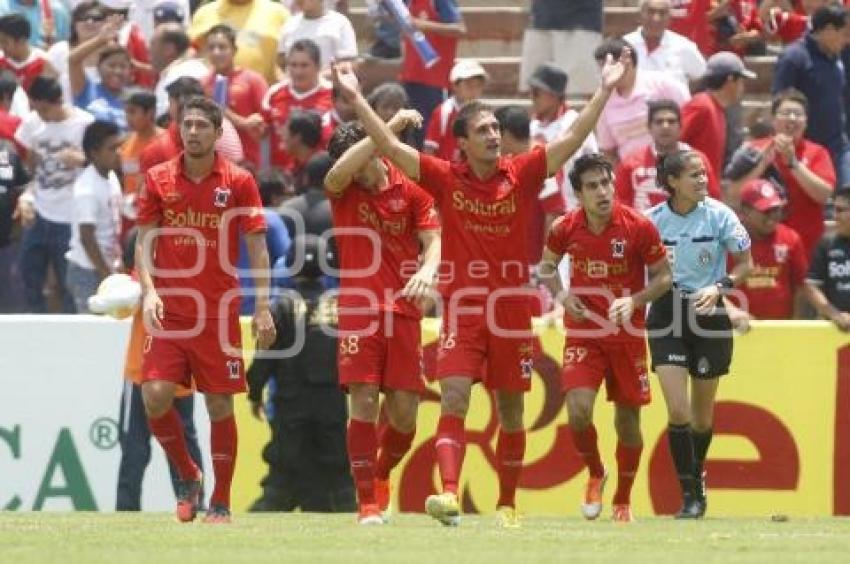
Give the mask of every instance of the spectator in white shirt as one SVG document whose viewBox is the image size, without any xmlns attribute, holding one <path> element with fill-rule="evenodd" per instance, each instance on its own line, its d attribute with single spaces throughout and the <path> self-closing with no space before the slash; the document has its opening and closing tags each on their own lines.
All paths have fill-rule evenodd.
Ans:
<svg viewBox="0 0 850 564">
<path fill-rule="evenodd" d="M 700 78 L 705 72 L 706 62 L 695 43 L 686 37 L 667 29 L 670 21 L 671 9 L 671 0 L 640 0 L 640 27 L 622 38 L 636 50 L 638 65 L 641 70 L 665 72 L 668 76 L 681 81 L 685 85 Z"/>
<path fill-rule="evenodd" d="M 332 62 L 339 62 L 354 59 L 357 55 L 357 42 L 355 32 L 351 23 L 345 15 L 325 7 L 323 0 L 301 0 L 300 4 L 302 11 L 288 20 L 282 30 L 278 45 L 278 63 L 280 68 L 284 70 L 286 55 L 293 44 L 302 39 L 311 39 L 319 46 L 321 54 L 321 68 L 327 70 Z"/>
<path fill-rule="evenodd" d="M 118 269 L 121 254 L 120 237 L 120 213 L 122 197 L 121 186 L 116 173 L 120 166 L 120 157 L 118 151 L 122 141 L 118 125 L 104 121 L 96 121 L 87 127 L 83 137 L 82 146 L 89 164 L 76 180 L 73 190 L 73 229 L 67 259 L 66 285 L 73 298 L 78 313 L 89 313 L 88 298 L 96 293 L 99 283 L 110 274 Z"/>
<path fill-rule="evenodd" d="M 157 98 L 157 117 L 163 116 L 168 113 L 168 98 L 167 87 L 180 78 L 189 77 L 201 81 L 209 75 L 209 69 L 204 61 L 190 56 L 189 52 L 190 44 L 190 39 L 186 31 L 180 24 L 171 22 L 161 24 L 156 28 L 150 47 L 151 63 L 155 70 L 159 72 L 160 78 L 154 90 Z"/>
</svg>

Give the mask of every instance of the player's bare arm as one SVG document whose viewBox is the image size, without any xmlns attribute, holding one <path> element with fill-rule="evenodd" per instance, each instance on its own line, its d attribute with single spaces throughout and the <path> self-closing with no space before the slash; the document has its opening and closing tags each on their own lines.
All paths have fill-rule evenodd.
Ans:
<svg viewBox="0 0 850 564">
<path fill-rule="evenodd" d="M 558 172 L 572 155 L 581 147 L 589 133 L 593 130 L 612 92 L 632 64 L 629 50 L 624 48 L 617 62 L 609 55 L 601 71 L 601 84 L 590 101 L 582 110 L 578 117 L 572 125 L 563 135 L 546 145 L 547 173 L 552 175 Z"/>
<path fill-rule="evenodd" d="M 739 285 L 749 274 L 753 266 L 751 251 L 748 249 L 744 251 L 730 253 L 734 265 L 728 276 L 732 280 L 733 286 Z M 700 315 L 706 315 L 710 313 L 718 302 L 721 296 L 721 289 L 715 284 L 699 290 L 698 295 L 694 303 L 696 313 Z"/>
<path fill-rule="evenodd" d="M 151 273 L 153 266 L 153 253 L 156 237 L 155 230 L 157 225 L 139 225 L 135 250 L 135 262 L 142 294 L 142 307 L 143 319 L 146 327 L 152 327 L 162 331 L 162 321 L 164 317 L 164 309 L 163 304 L 156 290 Z"/>
<path fill-rule="evenodd" d="M 558 270 L 558 266 L 563 257 L 552 251 L 548 247 L 544 247 L 542 259 L 537 268 L 538 276 L 554 298 L 564 309 L 569 316 L 577 320 L 581 320 L 585 318 L 587 313 L 586 307 L 580 298 L 565 291 Z"/>
<path fill-rule="evenodd" d="M 649 278 L 647 286 L 642 290 L 630 296 L 621 297 L 614 300 L 609 308 L 608 317 L 613 323 L 620 324 L 631 318 L 635 310 L 657 299 L 670 290 L 673 280 L 672 273 L 668 259 L 664 257 L 646 268 Z"/>
<path fill-rule="evenodd" d="M 269 304 L 270 270 L 268 253 L 265 236 L 265 232 L 245 233 L 246 246 L 249 258 L 249 263 L 252 270 L 256 292 L 255 301 L 255 310 L 252 321 L 252 334 L 257 340 L 258 349 L 268 349 L 275 341 L 276 332 Z"/>
<path fill-rule="evenodd" d="M 422 264 L 416 273 L 410 278 L 401 294 L 415 303 L 428 299 L 433 293 L 441 256 L 441 231 L 437 229 L 419 230 L 418 237 L 422 246 Z"/>
<path fill-rule="evenodd" d="M 357 77 L 351 69 L 343 66 L 333 65 L 333 78 L 343 98 L 354 106 L 358 117 L 368 134 L 380 152 L 384 155 L 408 177 L 414 180 L 419 180 L 419 152 L 401 141 L 395 136 L 390 128 L 372 109 L 360 91 Z"/>
<path fill-rule="evenodd" d="M 326 189 L 329 193 L 340 196 L 351 183 L 355 175 L 368 163 L 376 149 L 376 145 L 371 138 L 367 137 L 357 143 L 342 155 L 327 174 L 324 183 Z M 397 136 L 410 126 L 421 127 L 423 118 L 417 111 L 409 109 L 403 109 L 398 111 L 387 124 L 393 133 Z"/>
</svg>

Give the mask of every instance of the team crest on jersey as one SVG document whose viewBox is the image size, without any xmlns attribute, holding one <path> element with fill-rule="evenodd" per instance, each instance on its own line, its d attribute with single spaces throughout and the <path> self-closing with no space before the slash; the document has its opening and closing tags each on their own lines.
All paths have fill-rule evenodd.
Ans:
<svg viewBox="0 0 850 564">
<path fill-rule="evenodd" d="M 240 378 L 241 361 L 237 359 L 228 360 L 226 364 L 229 376 L 230 379 L 235 380 Z"/>
<path fill-rule="evenodd" d="M 523 379 L 529 379 L 532 377 L 533 369 L 533 360 L 530 358 L 525 358 L 520 361 L 521 371 Z"/>
<path fill-rule="evenodd" d="M 221 187 L 216 187 L 214 191 L 214 206 L 216 207 L 223 208 L 227 207 L 229 199 L 231 195 L 231 191 L 229 188 Z"/>
<path fill-rule="evenodd" d="M 612 258 L 624 258 L 626 241 L 623 239 L 611 239 L 612 253 Z"/>
<path fill-rule="evenodd" d="M 788 245 L 784 244 L 775 244 L 774 247 L 774 254 L 776 262 L 781 263 L 785 263 L 787 259 L 789 252 Z"/>
<path fill-rule="evenodd" d="M 698 256 L 698 261 L 701 266 L 708 266 L 711 262 L 712 256 L 711 252 L 707 249 L 702 249 Z"/>
</svg>

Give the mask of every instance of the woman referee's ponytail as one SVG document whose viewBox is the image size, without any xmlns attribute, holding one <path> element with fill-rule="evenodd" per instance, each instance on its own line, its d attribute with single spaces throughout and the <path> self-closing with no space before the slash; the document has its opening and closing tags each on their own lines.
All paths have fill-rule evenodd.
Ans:
<svg viewBox="0 0 850 564">
<path fill-rule="evenodd" d="M 691 158 L 695 158 L 700 159 L 699 154 L 692 150 L 677 150 L 661 158 L 656 167 L 656 181 L 658 185 L 672 195 L 675 191 L 669 183 L 670 176 L 678 177 L 682 174 Z"/>
</svg>

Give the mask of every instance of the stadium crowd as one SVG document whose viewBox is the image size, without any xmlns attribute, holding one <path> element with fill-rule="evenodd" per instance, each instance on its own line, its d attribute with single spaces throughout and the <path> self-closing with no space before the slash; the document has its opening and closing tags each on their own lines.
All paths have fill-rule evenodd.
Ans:
<svg viewBox="0 0 850 564">
<path fill-rule="evenodd" d="M 407 0 L 414 28 L 424 33 L 440 59 L 430 65 L 381 1 L 366 1 L 374 27 L 374 44 L 361 52 L 346 0 L 98 0 L 0 0 L 0 313 L 89 313 L 89 299 L 109 274 L 132 271 L 136 229 L 147 171 L 181 155 L 184 103 L 203 96 L 222 109 L 222 133 L 214 145 L 219 158 L 247 170 L 257 181 L 263 206 L 273 290 L 295 289 L 321 311 L 321 291 L 341 282 L 322 270 L 291 272 L 293 256 L 304 253 L 336 255 L 335 244 L 316 241 L 332 227 L 332 205 L 325 194 L 326 179 L 345 151 L 328 152 L 330 141 L 364 116 L 349 82 L 333 84 L 334 73 L 359 73 L 368 105 L 409 146 L 449 162 L 464 163 L 457 125 L 464 108 L 488 98 L 494 72 L 473 58 L 458 57 L 463 39 L 476 40 L 457 0 Z M 532 289 L 542 297 L 533 314 L 557 318 L 564 313 L 534 268 L 542 256 L 546 235 L 559 216 L 582 205 L 570 173 L 580 157 L 602 153 L 612 169 L 616 200 L 642 213 L 668 198 L 673 189 L 657 180 L 659 162 L 669 155 L 694 150 L 707 174 L 709 195 L 736 211 L 751 240 L 754 267 L 728 306 L 732 325 L 745 332 L 751 319 L 825 318 L 850 331 L 850 100 L 850 16 L 843 5 L 825 0 L 635 0 L 636 20 L 621 38 L 606 32 L 603 1 L 528 0 L 529 24 L 523 36 L 516 102 L 496 109 L 503 154 L 521 153 L 557 141 L 572 128 L 585 126 L 578 109 L 588 106 L 606 62 L 628 60 L 591 132 L 540 186 L 522 243 L 528 250 Z M 291 454 L 274 446 L 265 453 L 272 470 L 259 508 L 350 509 L 354 498 L 345 458 L 325 456 L 328 468 L 303 473 L 336 472 L 333 490 L 302 499 L 275 481 L 275 468 L 293 472 Z M 318 423 L 327 441 L 345 453 L 345 404 L 333 378 L 319 377 L 299 384 L 298 397 L 322 397 L 333 413 Z M 248 377 L 255 414 L 260 412 L 264 386 L 275 385 L 275 371 L 323 365 L 321 348 L 309 352 L 312 359 L 284 366 L 258 365 Z M 126 399 L 137 425 L 145 424 L 139 389 L 141 367 L 131 362 L 128 354 Z M 400 59 L 397 81 L 375 81 L 375 61 Z M 770 108 L 751 110 L 760 100 L 747 92 L 756 79 L 770 82 Z M 758 76 L 748 66 L 749 56 L 777 56 L 771 77 Z M 254 312 L 252 277 L 244 276 L 242 313 Z M 290 395 L 267 407 L 291 414 L 297 402 Z M 307 415 L 286 429 L 272 426 L 274 438 L 308 426 Z M 287 305 L 274 315 L 278 326 L 295 323 Z M 138 486 L 132 486 L 123 508 L 138 508 Z M 243 238 L 238 265 L 248 267 L 250 254 Z M 128 477 L 146 464 L 149 452 L 126 470 Z M 379 460 L 384 480 L 393 463 Z M 366 129 L 381 149 L 376 128 Z M 395 439 L 409 446 L 409 432 Z M 189 216 L 185 227 L 205 220 Z M 436 168 L 421 171 L 437 179 Z"/>
</svg>

